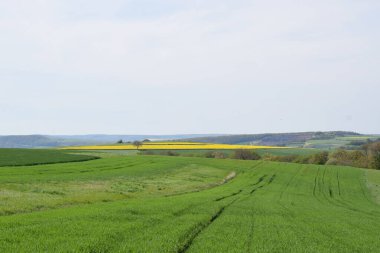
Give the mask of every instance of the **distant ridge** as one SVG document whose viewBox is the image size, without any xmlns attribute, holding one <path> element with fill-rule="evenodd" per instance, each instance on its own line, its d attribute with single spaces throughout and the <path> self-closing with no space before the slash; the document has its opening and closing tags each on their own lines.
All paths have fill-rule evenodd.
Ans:
<svg viewBox="0 0 380 253">
<path fill-rule="evenodd" d="M 101 144 L 111 144 L 121 140 L 125 142 L 148 139 L 153 140 L 177 140 L 195 142 L 217 143 L 226 144 L 245 144 L 271 146 L 283 146 L 306 147 L 306 142 L 315 141 L 326 141 L 333 140 L 340 137 L 355 136 L 365 136 L 356 132 L 344 131 L 328 131 L 326 132 L 307 132 L 285 133 L 244 134 L 229 135 L 213 134 L 194 134 L 160 135 L 115 135 L 99 134 L 77 135 L 16 135 L 0 136 L 0 148 L 45 148 L 69 146 L 94 145 Z"/>
<path fill-rule="evenodd" d="M 214 136 L 211 134 L 200 134 L 156 135 L 117 135 L 95 134 L 90 134 L 88 135 L 14 135 L 0 136 L 0 148 L 46 148 L 64 146 L 89 145 L 104 144 L 116 143 L 117 141 L 122 140 L 125 142 L 130 141 L 149 139 L 154 140 L 169 140 L 187 138 L 193 138 L 209 136 Z"/>
<path fill-rule="evenodd" d="M 324 140 L 333 139 L 337 137 L 354 136 L 361 136 L 361 134 L 355 132 L 345 131 L 328 131 L 326 132 L 306 132 L 284 133 L 275 133 L 253 134 L 229 135 L 192 138 L 184 139 L 184 141 L 202 142 L 211 143 L 234 144 L 247 144 L 266 145 L 271 146 L 275 145 L 280 146 L 286 146 L 294 144 L 296 146 L 300 144 L 299 146 L 303 145 L 306 141 L 311 140 Z"/>
</svg>

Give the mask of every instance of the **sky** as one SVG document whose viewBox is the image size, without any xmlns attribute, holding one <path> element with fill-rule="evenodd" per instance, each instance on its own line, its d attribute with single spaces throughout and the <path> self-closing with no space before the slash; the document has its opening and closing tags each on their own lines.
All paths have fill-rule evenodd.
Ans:
<svg viewBox="0 0 380 253">
<path fill-rule="evenodd" d="M 380 132 L 380 28 L 380 1 L 376 0 L 206 0 L 111 0 L 107 1 L 93 0 L 0 0 L 0 135 L 17 134 L 170 134 L 215 133 L 222 134 L 346 130 L 371 134 Z"/>
</svg>

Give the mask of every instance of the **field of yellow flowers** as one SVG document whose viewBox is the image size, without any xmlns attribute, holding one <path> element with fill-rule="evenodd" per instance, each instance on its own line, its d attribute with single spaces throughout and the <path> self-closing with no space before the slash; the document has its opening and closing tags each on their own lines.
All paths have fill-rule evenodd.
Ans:
<svg viewBox="0 0 380 253">
<path fill-rule="evenodd" d="M 255 149 L 282 148 L 284 147 L 264 146 L 241 145 L 219 144 L 204 143 L 184 142 L 145 142 L 137 148 L 136 146 L 130 143 L 123 144 L 107 145 L 82 146 L 66 147 L 62 149 L 79 150 L 137 150 L 135 149 L 142 150 L 223 150 L 246 149 Z"/>
</svg>

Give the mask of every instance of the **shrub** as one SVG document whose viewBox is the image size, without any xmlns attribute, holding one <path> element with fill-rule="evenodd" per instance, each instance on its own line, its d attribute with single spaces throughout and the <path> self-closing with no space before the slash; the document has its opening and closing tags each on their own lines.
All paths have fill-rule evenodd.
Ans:
<svg viewBox="0 0 380 253">
<path fill-rule="evenodd" d="M 308 160 L 308 163 L 312 164 L 325 165 L 328 160 L 329 153 L 325 151 L 323 152 L 311 155 Z"/>
<path fill-rule="evenodd" d="M 224 159 L 228 157 L 227 156 L 226 153 L 220 152 L 214 152 L 213 154 L 214 158 L 220 159 Z"/>
<path fill-rule="evenodd" d="M 164 154 L 168 156 L 179 156 L 179 153 L 175 152 L 171 150 L 167 150 L 169 151 L 165 151 Z"/>
<path fill-rule="evenodd" d="M 366 146 L 366 152 L 368 156 L 368 161 L 370 169 L 371 168 L 380 170 L 380 142 L 376 142 Z"/>
<path fill-rule="evenodd" d="M 206 158 L 214 158 L 214 155 L 212 151 L 209 151 L 205 153 L 204 156 Z"/>
<path fill-rule="evenodd" d="M 368 167 L 368 160 L 366 154 L 361 151 L 348 151 L 341 149 L 340 149 L 333 152 L 329 155 L 329 159 L 327 162 L 328 165 L 342 165 L 347 166 L 364 167 Z"/>
<path fill-rule="evenodd" d="M 247 160 L 257 160 L 261 159 L 261 156 L 255 152 L 251 150 L 239 149 L 234 151 L 232 158 L 236 159 Z"/>
<path fill-rule="evenodd" d="M 204 157 L 208 158 L 212 158 L 223 159 L 227 158 L 227 155 L 225 153 L 217 151 L 209 151 L 205 153 L 204 156 Z"/>
</svg>

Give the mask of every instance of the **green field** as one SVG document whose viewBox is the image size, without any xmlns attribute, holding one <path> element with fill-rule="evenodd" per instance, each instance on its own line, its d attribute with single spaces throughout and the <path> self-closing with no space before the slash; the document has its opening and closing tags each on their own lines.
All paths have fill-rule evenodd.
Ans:
<svg viewBox="0 0 380 253">
<path fill-rule="evenodd" d="M 278 148 L 280 149 L 271 148 L 267 149 L 261 148 L 260 149 L 256 149 L 253 151 L 261 155 L 265 155 L 267 154 L 279 156 L 296 155 L 309 155 L 321 152 L 322 150 L 318 149 L 308 148 Z M 174 154 L 178 154 L 182 156 L 204 157 L 206 153 L 213 152 L 220 152 L 226 154 L 227 156 L 231 156 L 235 151 L 236 150 L 221 150 L 215 149 L 217 150 L 160 150 L 162 151 L 158 150 L 155 151 L 151 150 L 147 151 L 151 154 L 165 154 L 169 151 L 173 152 Z"/>
<path fill-rule="evenodd" d="M 322 166 L 239 160 L 152 156 L 125 156 L 105 158 L 86 162 L 0 168 L 0 252 L 7 252 L 380 252 L 380 243 L 378 236 L 380 229 L 380 207 L 376 202 L 379 198 L 380 172 L 347 167 Z"/>
<path fill-rule="evenodd" d="M 366 141 L 371 140 L 376 140 L 380 138 L 380 136 L 376 135 L 363 135 L 359 136 L 353 136 L 337 137 L 330 139 L 323 139 L 309 140 L 304 143 L 303 147 L 307 148 L 311 148 L 324 149 L 329 150 L 343 147 L 350 148 L 356 147 L 351 145 L 352 140 L 353 141 L 361 141 L 365 143 Z"/>
<path fill-rule="evenodd" d="M 96 159 L 96 156 L 91 155 L 79 154 L 70 154 L 70 152 L 62 150 L 58 150 L 34 149 L 10 149 L 0 148 L 0 166 L 15 166 L 28 165 L 49 164 L 56 163 L 75 162 Z"/>
</svg>

